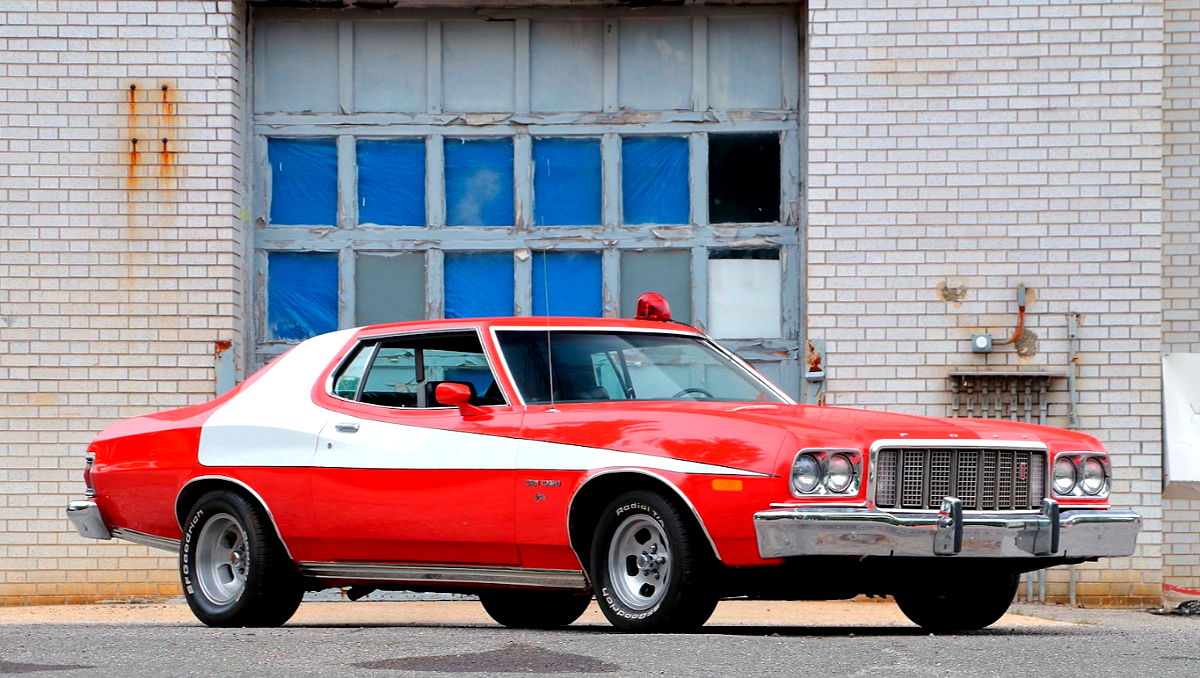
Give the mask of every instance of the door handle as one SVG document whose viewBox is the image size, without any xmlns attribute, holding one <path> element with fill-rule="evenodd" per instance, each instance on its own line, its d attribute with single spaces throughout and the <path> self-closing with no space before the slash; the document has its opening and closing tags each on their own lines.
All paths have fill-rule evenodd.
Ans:
<svg viewBox="0 0 1200 678">
<path fill-rule="evenodd" d="M 359 429 L 359 423 L 340 423 L 336 424 L 335 428 L 338 432 L 349 433 L 356 433 Z"/>
</svg>

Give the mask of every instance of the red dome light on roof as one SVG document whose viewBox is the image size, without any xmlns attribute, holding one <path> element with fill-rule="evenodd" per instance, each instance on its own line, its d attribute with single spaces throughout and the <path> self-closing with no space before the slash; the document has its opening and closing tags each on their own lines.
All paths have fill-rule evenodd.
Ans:
<svg viewBox="0 0 1200 678">
<path fill-rule="evenodd" d="M 636 320 L 662 321 L 671 321 L 671 316 L 670 308 L 667 301 L 661 294 L 654 292 L 645 292 L 638 299 L 636 316 Z"/>
</svg>

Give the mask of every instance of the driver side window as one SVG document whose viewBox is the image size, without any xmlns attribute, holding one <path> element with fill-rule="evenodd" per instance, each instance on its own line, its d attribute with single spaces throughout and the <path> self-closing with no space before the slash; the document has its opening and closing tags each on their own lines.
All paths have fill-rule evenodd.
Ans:
<svg viewBox="0 0 1200 678">
<path fill-rule="evenodd" d="M 436 386 L 445 382 L 465 383 L 472 390 L 471 405 L 506 405 L 506 400 L 495 379 L 476 332 L 444 332 L 383 339 L 377 346 L 363 344 L 335 381 L 334 395 L 373 405 L 395 408 L 423 408 L 446 407 L 436 399 Z"/>
</svg>

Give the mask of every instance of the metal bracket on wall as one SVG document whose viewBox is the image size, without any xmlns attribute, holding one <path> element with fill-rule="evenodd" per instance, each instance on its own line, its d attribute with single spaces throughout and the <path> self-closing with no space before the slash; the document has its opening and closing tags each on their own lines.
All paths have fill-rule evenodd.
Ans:
<svg viewBox="0 0 1200 678">
<path fill-rule="evenodd" d="M 805 395 L 804 403 L 814 405 L 826 405 L 826 390 L 825 367 L 824 363 L 826 352 L 826 345 L 824 340 L 816 339 L 807 341 L 805 362 L 806 368 L 804 381 Z"/>
<path fill-rule="evenodd" d="M 1077 365 L 1078 355 L 1078 325 L 1080 314 L 1076 313 L 1067 313 L 1068 325 L 1068 385 L 1069 395 L 1068 418 L 1068 428 L 1074 430 L 1078 428 L 1077 411 L 1077 387 L 1076 382 L 1078 369 Z"/>
<path fill-rule="evenodd" d="M 214 341 L 215 377 L 216 395 L 220 396 L 233 388 L 237 384 L 233 345 L 232 341 L 224 340 Z"/>
</svg>

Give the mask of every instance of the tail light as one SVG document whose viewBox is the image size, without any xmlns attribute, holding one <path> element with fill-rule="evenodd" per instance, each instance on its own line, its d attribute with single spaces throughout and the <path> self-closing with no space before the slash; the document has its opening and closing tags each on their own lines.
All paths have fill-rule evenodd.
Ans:
<svg viewBox="0 0 1200 678">
<path fill-rule="evenodd" d="M 96 493 L 93 485 L 92 476 L 92 472 L 95 459 L 95 454 L 88 454 L 86 457 L 86 462 L 83 477 L 85 484 L 85 496 L 90 497 L 95 497 Z"/>
</svg>

